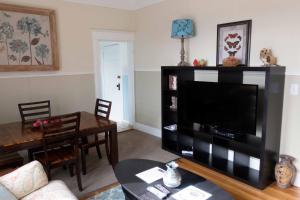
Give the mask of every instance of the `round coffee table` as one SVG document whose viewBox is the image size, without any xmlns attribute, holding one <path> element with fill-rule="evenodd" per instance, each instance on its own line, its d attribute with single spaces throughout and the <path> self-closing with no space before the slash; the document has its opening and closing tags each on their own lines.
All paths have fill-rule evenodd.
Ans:
<svg viewBox="0 0 300 200">
<path fill-rule="evenodd" d="M 183 169 L 178 169 L 182 177 L 182 183 L 179 187 L 174 189 L 168 188 L 163 185 L 162 179 L 159 180 L 151 184 L 148 184 L 137 177 L 135 175 L 139 173 L 155 167 L 159 167 L 166 170 L 165 163 L 150 160 L 134 159 L 129 160 L 125 160 L 118 163 L 114 169 L 116 177 L 121 185 L 127 200 L 140 200 L 142 195 L 143 195 L 147 192 L 146 188 L 151 185 L 161 184 L 173 194 L 191 185 L 192 185 L 213 195 L 208 199 L 210 200 L 214 199 L 221 200 L 233 200 L 232 196 L 221 188 L 213 183 L 201 177 Z M 168 200 L 174 200 L 170 195 Z M 152 199 L 154 200 L 159 200 L 158 199 Z"/>
</svg>

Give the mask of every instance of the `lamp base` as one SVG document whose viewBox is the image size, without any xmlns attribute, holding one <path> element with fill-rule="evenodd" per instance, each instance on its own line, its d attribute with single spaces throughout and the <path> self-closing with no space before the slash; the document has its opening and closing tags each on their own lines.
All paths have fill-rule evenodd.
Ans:
<svg viewBox="0 0 300 200">
<path fill-rule="evenodd" d="M 184 61 L 180 61 L 182 62 L 179 62 L 177 66 L 191 66 L 190 63 Z"/>
</svg>

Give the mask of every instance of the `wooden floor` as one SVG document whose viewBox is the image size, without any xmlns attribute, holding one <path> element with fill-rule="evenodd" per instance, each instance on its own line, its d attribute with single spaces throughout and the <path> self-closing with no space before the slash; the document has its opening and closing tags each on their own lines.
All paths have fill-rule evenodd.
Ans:
<svg viewBox="0 0 300 200">
<path fill-rule="evenodd" d="M 292 187 L 288 189 L 281 189 L 277 187 L 275 183 L 264 190 L 260 190 L 245 184 L 229 177 L 209 169 L 201 166 L 185 159 L 180 159 L 176 162 L 180 165 L 180 167 L 192 172 L 209 180 L 221 187 L 232 195 L 235 199 L 240 200 L 300 200 L 300 188 Z"/>
<path fill-rule="evenodd" d="M 226 191 L 230 193 L 236 200 L 300 200 L 300 188 L 292 187 L 288 189 L 281 189 L 277 187 L 275 183 L 264 190 L 260 190 L 250 186 L 241 182 L 219 173 L 197 164 L 192 162 L 185 159 L 180 159 L 176 161 L 182 169 L 183 168 L 205 178 L 211 181 L 222 188 Z M 88 194 L 84 196 L 81 200 L 85 200 L 94 196 L 100 193 L 118 185 L 118 183 L 113 183 L 115 184 L 110 185 Z"/>
</svg>

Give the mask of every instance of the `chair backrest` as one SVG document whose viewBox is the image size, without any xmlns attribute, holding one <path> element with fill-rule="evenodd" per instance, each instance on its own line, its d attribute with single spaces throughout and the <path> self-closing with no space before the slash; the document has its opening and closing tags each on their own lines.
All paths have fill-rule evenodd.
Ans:
<svg viewBox="0 0 300 200">
<path fill-rule="evenodd" d="M 109 120 L 109 118 L 111 110 L 112 102 L 110 101 L 105 100 L 101 99 L 97 99 L 96 101 L 95 110 L 95 115 L 103 118 L 107 120 Z"/>
<path fill-rule="evenodd" d="M 46 101 L 41 101 L 37 102 L 25 103 L 18 104 L 18 106 L 23 124 L 26 124 L 31 123 L 38 119 L 45 119 L 50 117 L 51 115 L 50 99 Z"/>
<path fill-rule="evenodd" d="M 49 118 L 48 124 L 43 125 L 43 146 L 46 159 L 46 162 L 49 162 L 48 151 L 58 148 L 69 146 L 71 146 L 75 153 L 76 154 L 74 154 L 78 160 L 79 153 L 78 155 L 79 150 L 78 143 L 79 138 L 80 116 L 80 112 L 76 112 L 76 113 L 69 114 L 52 117 Z"/>
<path fill-rule="evenodd" d="M 49 118 L 48 123 L 48 124 L 43 125 L 43 146 L 46 157 L 47 159 L 48 155 L 47 152 L 52 149 L 53 149 L 67 145 L 70 145 L 74 147 L 74 151 L 76 152 L 76 155 L 78 155 L 78 142 L 79 138 L 80 118 L 80 114 L 81 113 L 77 112 L 75 113 L 69 114 L 52 117 Z"/>
</svg>

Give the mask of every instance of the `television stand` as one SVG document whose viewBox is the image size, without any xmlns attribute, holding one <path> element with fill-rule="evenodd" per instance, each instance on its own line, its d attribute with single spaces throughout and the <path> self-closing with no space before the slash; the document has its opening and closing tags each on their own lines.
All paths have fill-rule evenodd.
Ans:
<svg viewBox="0 0 300 200">
<path fill-rule="evenodd" d="M 204 166 L 222 173 L 259 189 L 263 189 L 274 182 L 274 173 L 275 165 L 279 158 L 282 114 L 285 76 L 285 67 L 204 67 L 200 68 L 190 67 L 174 67 L 162 67 L 161 71 L 162 113 L 162 148 L 173 153 Z M 238 135 L 231 132 L 210 127 L 208 131 L 206 127 L 199 125 L 195 128 L 193 121 L 187 121 L 186 113 L 182 105 L 184 92 L 182 88 L 186 81 L 201 81 L 225 83 L 250 84 L 259 85 L 256 124 L 256 134 L 244 134 Z M 165 128 L 176 124 L 176 129 L 169 130 Z M 258 163 L 255 167 L 252 163 Z"/>
</svg>

